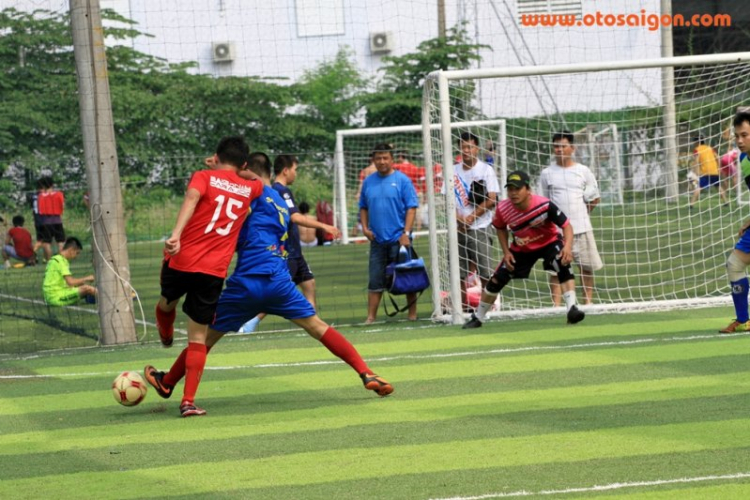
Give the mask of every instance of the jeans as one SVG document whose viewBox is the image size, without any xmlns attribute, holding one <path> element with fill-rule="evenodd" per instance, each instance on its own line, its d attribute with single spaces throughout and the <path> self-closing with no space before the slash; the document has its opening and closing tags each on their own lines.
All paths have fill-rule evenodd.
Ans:
<svg viewBox="0 0 750 500">
<path fill-rule="evenodd" d="M 369 275 L 368 292 L 383 292 L 385 289 L 385 272 L 386 266 L 395 260 L 398 255 L 400 247 L 400 243 L 396 241 L 388 243 L 379 243 L 375 241 L 370 241 L 369 271 Z"/>
</svg>

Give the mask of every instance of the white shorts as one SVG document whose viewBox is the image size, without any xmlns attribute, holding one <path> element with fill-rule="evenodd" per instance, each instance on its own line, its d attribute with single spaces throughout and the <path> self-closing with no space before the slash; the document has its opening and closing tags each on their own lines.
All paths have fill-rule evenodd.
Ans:
<svg viewBox="0 0 750 500">
<path fill-rule="evenodd" d="M 589 271 L 595 271 L 603 268 L 603 263 L 599 254 L 593 232 L 587 232 L 574 235 L 573 246 L 572 250 L 574 263 L 578 264 L 583 269 Z"/>
<path fill-rule="evenodd" d="M 313 247 L 318 246 L 318 241 L 316 240 L 314 240 L 310 242 L 306 242 L 300 241 L 300 246 L 303 247 Z"/>
</svg>

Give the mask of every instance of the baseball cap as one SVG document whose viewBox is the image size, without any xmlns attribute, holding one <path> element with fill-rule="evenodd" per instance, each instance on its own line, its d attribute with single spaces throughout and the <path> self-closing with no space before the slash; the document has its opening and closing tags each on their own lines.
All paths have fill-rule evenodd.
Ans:
<svg viewBox="0 0 750 500">
<path fill-rule="evenodd" d="M 508 174 L 507 181 L 505 187 L 512 186 L 519 188 L 530 185 L 530 180 L 529 175 L 522 171 L 515 171 Z"/>
</svg>

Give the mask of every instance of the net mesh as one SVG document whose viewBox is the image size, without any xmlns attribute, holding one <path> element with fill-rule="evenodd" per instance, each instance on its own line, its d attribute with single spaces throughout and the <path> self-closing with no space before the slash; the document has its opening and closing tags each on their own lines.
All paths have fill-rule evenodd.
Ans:
<svg viewBox="0 0 750 500">
<path fill-rule="evenodd" d="M 552 133 L 568 130 L 575 134 L 575 161 L 589 166 L 598 180 L 602 202 L 590 214 L 593 232 L 604 266 L 595 275 L 594 303 L 599 305 L 649 307 L 656 303 L 671 307 L 727 296 L 727 284 L 725 268 L 726 254 L 732 247 L 745 210 L 746 195 L 738 189 L 731 120 L 738 107 L 748 101 L 750 68 L 747 63 L 674 66 L 675 134 L 667 135 L 661 68 L 569 73 L 527 77 L 487 78 L 481 98 L 485 109 L 506 110 L 507 127 L 508 159 L 507 170 L 523 170 L 532 177 L 532 190 L 536 190 L 541 170 L 552 163 Z M 527 280 L 512 280 L 502 293 L 502 310 L 510 313 L 551 311 L 552 304 L 547 273 L 538 265 Z M 438 131 L 432 131 L 428 154 L 442 159 L 447 147 L 454 158 L 462 129 L 453 129 L 449 141 Z M 450 116 L 456 116 L 463 101 L 478 102 L 479 96 L 450 81 Z M 440 290 L 450 291 L 449 243 L 442 237 L 439 246 Z M 424 91 L 430 123 L 440 123 L 439 94 L 436 82 L 429 82 Z M 715 167 L 697 160 L 696 148 L 700 139 L 715 160 Z M 489 257 L 496 265 L 501 257 L 496 238 Z M 714 184 L 699 190 L 697 177 L 710 175 L 702 181 Z M 576 276 L 578 301 L 584 302 L 579 280 Z M 450 303 L 436 314 L 452 312 Z M 670 154 L 671 143 L 676 144 L 675 154 Z M 549 90 L 543 97 L 539 89 Z"/>
</svg>

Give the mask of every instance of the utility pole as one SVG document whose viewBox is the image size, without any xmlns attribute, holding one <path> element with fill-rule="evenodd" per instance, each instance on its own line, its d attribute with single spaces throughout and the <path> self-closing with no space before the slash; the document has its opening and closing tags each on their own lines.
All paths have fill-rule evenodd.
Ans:
<svg viewBox="0 0 750 500">
<path fill-rule="evenodd" d="M 99 0 L 70 0 L 71 23 L 77 72 L 79 102 L 85 159 L 89 190 L 95 273 L 97 279 L 99 316 L 101 332 L 100 341 L 106 345 L 137 342 L 131 294 L 129 261 L 127 251 L 121 192 L 103 33 Z"/>
<path fill-rule="evenodd" d="M 438 0 L 438 38 L 446 38 L 446 27 L 445 4 L 445 0 Z"/>
</svg>

